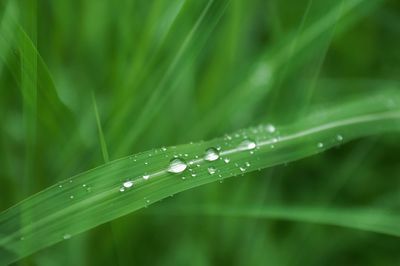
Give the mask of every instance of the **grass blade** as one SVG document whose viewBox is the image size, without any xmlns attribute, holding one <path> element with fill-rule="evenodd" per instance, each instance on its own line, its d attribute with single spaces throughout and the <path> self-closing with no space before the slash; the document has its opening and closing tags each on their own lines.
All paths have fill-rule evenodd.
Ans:
<svg viewBox="0 0 400 266">
<path fill-rule="evenodd" d="M 149 205 L 173 194 L 215 181 L 302 158 L 319 153 L 327 149 L 358 138 L 381 133 L 400 130 L 400 96 L 398 91 L 382 91 L 377 95 L 332 106 L 321 111 L 317 108 L 306 117 L 289 126 L 277 126 L 273 131 L 269 125 L 241 130 L 234 134 L 208 141 L 152 150 L 114 161 L 61 182 L 23 201 L 0 214 L 0 263 L 5 264 L 13 262 L 48 246 Z M 21 223 L 21 217 L 27 215 L 33 220 L 30 224 Z M 210 147 L 214 148 L 205 153 Z"/>
<path fill-rule="evenodd" d="M 384 234 L 392 236 L 400 237 L 400 217 L 397 213 L 374 208 L 344 208 L 322 207 L 294 206 L 239 206 L 215 206 L 205 207 L 204 206 L 175 208 L 168 209 L 170 214 L 179 214 L 205 215 L 229 217 L 243 218 L 266 219 L 274 219 L 318 224 L 336 226 L 364 231 Z"/>
</svg>

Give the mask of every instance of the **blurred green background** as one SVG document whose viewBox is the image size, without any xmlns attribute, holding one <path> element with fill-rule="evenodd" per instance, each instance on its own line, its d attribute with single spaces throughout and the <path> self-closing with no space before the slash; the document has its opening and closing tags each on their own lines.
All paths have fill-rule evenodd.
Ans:
<svg viewBox="0 0 400 266">
<path fill-rule="evenodd" d="M 173 145 L 215 137 L 231 131 L 265 122 L 285 124 L 301 117 L 312 104 L 321 105 L 386 89 L 400 89 L 400 2 L 396 0 L 209 0 L 119 0 L 57 0 L 0 0 L 0 210 L 4 210 L 29 196 L 61 180 L 105 163 L 100 146 L 93 101 L 97 105 L 106 144 L 111 160 L 157 147 Z M 259 218 L 232 217 L 177 212 L 175 207 L 224 205 L 235 206 L 258 206 L 283 205 L 337 207 L 373 206 L 400 212 L 400 144 L 398 135 L 390 134 L 357 141 L 301 161 L 265 170 L 187 191 L 56 245 L 20 261 L 15 265 L 400 265 L 400 240 L 394 237 L 342 228 Z"/>
</svg>

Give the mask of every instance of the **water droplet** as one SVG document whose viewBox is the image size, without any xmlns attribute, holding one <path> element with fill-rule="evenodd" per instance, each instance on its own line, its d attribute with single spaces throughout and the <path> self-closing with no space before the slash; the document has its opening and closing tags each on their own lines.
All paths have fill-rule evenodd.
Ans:
<svg viewBox="0 0 400 266">
<path fill-rule="evenodd" d="M 148 162 L 143 163 L 146 165 L 148 165 Z"/>
<path fill-rule="evenodd" d="M 324 146 L 325 145 L 321 142 L 320 141 L 317 145 L 318 148 L 323 148 Z"/>
<path fill-rule="evenodd" d="M 339 140 L 339 142 L 343 141 L 343 136 L 339 134 L 338 134 L 336 138 L 338 142 Z"/>
<path fill-rule="evenodd" d="M 276 130 L 275 126 L 271 124 L 267 124 L 269 125 L 266 125 L 266 130 L 270 133 L 274 133 Z"/>
<path fill-rule="evenodd" d="M 225 158 L 224 161 L 225 163 L 229 163 L 230 161 L 230 159 L 229 158 Z"/>
<path fill-rule="evenodd" d="M 247 170 L 243 167 L 241 167 L 239 168 L 241 172 L 245 172 Z"/>
<path fill-rule="evenodd" d="M 69 234 L 64 234 L 63 237 L 64 240 L 70 239 L 71 237 L 71 235 Z"/>
<path fill-rule="evenodd" d="M 124 186 L 123 188 L 122 186 L 119 190 L 120 192 L 124 192 L 125 190 Z"/>
<path fill-rule="evenodd" d="M 88 185 L 84 184 L 81 186 L 85 188 L 85 187 Z"/>
<path fill-rule="evenodd" d="M 151 177 L 148 175 L 143 175 L 143 179 L 146 180 L 147 180 Z"/>
<path fill-rule="evenodd" d="M 168 168 L 168 172 L 173 173 L 180 173 L 184 171 L 187 167 L 187 166 L 186 162 L 181 159 L 177 158 L 170 160 L 170 164 Z"/>
<path fill-rule="evenodd" d="M 74 196 L 72 195 L 71 194 L 70 199 L 74 199 Z"/>
<path fill-rule="evenodd" d="M 196 177 L 196 174 L 194 173 L 190 175 L 193 177 Z"/>
<path fill-rule="evenodd" d="M 129 181 L 131 180 L 127 181 L 123 183 L 123 187 L 127 188 L 131 188 L 133 185 L 133 181 Z"/>
<path fill-rule="evenodd" d="M 57 187 L 62 188 L 63 186 L 61 184 Z"/>
<path fill-rule="evenodd" d="M 219 153 L 217 149 L 213 148 L 208 148 L 205 153 L 204 159 L 207 161 L 214 161 L 218 159 L 219 157 Z"/>
<path fill-rule="evenodd" d="M 240 145 L 239 146 L 240 149 L 245 150 L 251 150 L 257 147 L 256 143 L 254 141 L 250 140 L 247 139 L 247 140 L 242 141 Z"/>
<path fill-rule="evenodd" d="M 274 143 L 278 143 L 278 138 L 273 138 L 272 141 Z"/>
<path fill-rule="evenodd" d="M 167 148 L 166 147 L 162 147 L 161 150 L 163 151 L 167 151 Z"/>
<path fill-rule="evenodd" d="M 246 167 L 250 167 L 250 164 L 251 163 L 247 162 L 245 163 Z"/>
<path fill-rule="evenodd" d="M 216 168 L 214 167 L 209 167 L 208 170 L 209 174 L 213 175 L 214 174 L 216 173 Z"/>
</svg>

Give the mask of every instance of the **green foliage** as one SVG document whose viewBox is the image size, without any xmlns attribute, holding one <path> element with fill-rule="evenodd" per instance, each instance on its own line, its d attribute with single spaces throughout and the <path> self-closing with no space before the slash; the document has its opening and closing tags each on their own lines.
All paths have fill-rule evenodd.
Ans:
<svg viewBox="0 0 400 266">
<path fill-rule="evenodd" d="M 400 106 L 399 3 L 393 0 L 293 1 L 260 0 L 142 1 L 41 1 L 19 0 L 0 2 L 0 150 L 0 264 L 43 265 L 132 265 L 208 265 L 212 264 L 243 265 L 394 265 L 399 259 L 398 251 L 398 195 Z M 172 173 L 168 170 L 174 157 L 188 164 L 182 173 Z M 322 225 L 336 225 L 349 229 L 341 229 Z M 211 157 L 204 159 L 207 149 Z"/>
</svg>

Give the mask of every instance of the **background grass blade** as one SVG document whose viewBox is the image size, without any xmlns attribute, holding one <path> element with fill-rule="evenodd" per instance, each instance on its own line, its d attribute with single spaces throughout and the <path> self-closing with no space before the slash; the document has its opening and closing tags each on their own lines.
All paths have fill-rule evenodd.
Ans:
<svg viewBox="0 0 400 266">
<path fill-rule="evenodd" d="M 291 125 L 277 127 L 276 131 L 264 126 L 243 130 L 231 135 L 209 141 L 149 151 L 112 162 L 59 183 L 25 200 L 0 214 L 0 244 L 2 248 L 2 263 L 10 263 L 45 247 L 63 240 L 101 224 L 139 209 L 176 193 L 195 187 L 232 176 L 299 159 L 319 152 L 357 138 L 400 129 L 400 95 L 395 91 L 387 91 L 364 99 L 334 106 L 323 112 L 316 112 Z M 205 150 L 211 147 L 219 154 L 218 160 L 204 160 Z M 170 161 L 177 157 L 184 165 L 175 165 L 177 174 L 167 171 L 171 166 Z M 31 219 L 31 223 L 21 223 L 21 215 L 28 215 Z M 81 223 L 73 223 L 78 219 Z"/>
<path fill-rule="evenodd" d="M 377 208 L 341 208 L 326 206 L 328 207 L 296 206 L 212 206 L 208 207 L 200 206 L 185 206 L 168 208 L 168 212 L 158 211 L 167 215 L 207 215 L 249 219 L 276 219 L 297 222 L 313 223 L 323 225 L 330 225 L 376 233 L 386 234 L 391 236 L 400 237 L 400 218 L 396 211 L 384 210 Z"/>
</svg>

